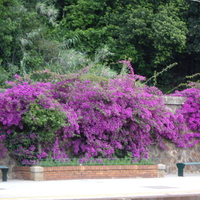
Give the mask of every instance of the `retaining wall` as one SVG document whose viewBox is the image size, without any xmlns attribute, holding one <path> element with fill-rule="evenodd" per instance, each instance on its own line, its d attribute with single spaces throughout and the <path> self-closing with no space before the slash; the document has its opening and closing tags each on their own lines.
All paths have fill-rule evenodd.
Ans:
<svg viewBox="0 0 200 200">
<path fill-rule="evenodd" d="M 166 173 L 169 174 L 173 174 L 178 173 L 177 171 L 176 163 L 181 162 L 200 162 L 200 143 L 197 144 L 187 149 L 182 148 L 178 148 L 172 143 L 166 140 L 163 141 L 165 142 L 163 142 L 167 149 L 167 150 L 162 149 L 160 148 L 156 145 L 154 145 L 150 147 L 150 151 L 149 158 L 153 160 L 154 160 L 155 163 L 161 163 L 165 165 L 166 167 Z M 199 165 L 195 165 L 193 166 L 185 166 L 184 171 L 184 173 L 200 173 L 200 167 Z"/>
<path fill-rule="evenodd" d="M 175 144 L 172 143 L 167 140 L 163 140 L 163 143 L 167 150 L 162 149 L 157 146 L 159 145 L 153 145 L 150 147 L 150 151 L 149 158 L 153 160 L 154 160 L 155 163 L 161 163 L 165 165 L 166 167 L 166 173 L 168 174 L 172 174 L 177 173 L 177 170 L 176 163 L 181 162 L 200 162 L 200 143 L 197 144 L 187 149 L 181 148 L 177 148 Z M 180 97 L 164 96 L 164 102 L 167 108 L 169 108 L 173 113 L 177 110 L 176 109 L 180 108 L 183 103 L 184 105 L 184 103 L 186 99 L 184 97 Z M 200 173 L 200 166 L 187 166 L 183 169 L 185 173 Z"/>
</svg>

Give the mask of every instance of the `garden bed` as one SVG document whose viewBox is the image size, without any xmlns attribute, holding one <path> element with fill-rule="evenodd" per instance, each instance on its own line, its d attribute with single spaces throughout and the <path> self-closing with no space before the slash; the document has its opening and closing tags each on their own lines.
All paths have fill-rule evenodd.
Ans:
<svg viewBox="0 0 200 200">
<path fill-rule="evenodd" d="M 165 165 L 158 165 L 110 165 L 104 166 L 68 166 L 46 167 L 42 167 L 38 166 L 30 167 L 26 167 L 20 166 L 14 167 L 14 173 L 16 179 L 31 180 L 37 181 L 48 180 L 61 180 L 84 179 L 97 179 L 132 178 L 151 178 L 164 177 Z"/>
</svg>

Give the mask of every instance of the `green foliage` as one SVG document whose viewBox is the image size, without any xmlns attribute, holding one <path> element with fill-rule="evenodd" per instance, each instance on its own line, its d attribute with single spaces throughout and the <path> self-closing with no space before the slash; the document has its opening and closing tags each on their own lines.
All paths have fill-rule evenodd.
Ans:
<svg viewBox="0 0 200 200">
<path fill-rule="evenodd" d="M 181 83 L 177 86 L 167 91 L 167 94 L 169 94 L 175 91 L 176 90 L 184 90 L 184 89 L 193 87 L 194 88 L 199 88 L 200 86 L 200 80 L 199 76 L 200 78 L 200 73 L 195 73 L 197 74 L 194 74 L 190 76 L 186 76 L 186 79 L 187 81 Z"/>
<path fill-rule="evenodd" d="M 40 14 L 40 18 L 41 16 L 45 18 L 45 16 L 48 20 L 49 24 L 53 25 L 51 26 L 55 26 L 57 25 L 55 21 L 58 15 L 58 11 L 51 2 L 49 5 L 45 2 L 39 2 L 36 5 L 36 9 L 39 14 Z M 44 20 L 44 22 L 47 22 L 47 20 Z"/>
<path fill-rule="evenodd" d="M 190 82 L 196 83 L 200 83 L 200 73 L 195 73 L 197 74 L 194 74 L 190 76 L 186 76 L 187 80 L 188 79 L 190 80 L 187 82 L 192 83 Z"/>
<path fill-rule="evenodd" d="M 49 66 L 50 70 L 56 73 L 64 75 L 65 74 L 75 73 L 79 71 L 82 71 L 84 78 L 88 77 L 88 75 L 91 77 L 98 77 L 98 79 L 102 79 L 107 78 L 112 78 L 116 76 L 117 75 L 116 71 L 112 70 L 107 64 L 104 60 L 108 58 L 107 57 L 114 55 L 109 51 L 107 46 L 104 46 L 104 47 L 97 50 L 96 51 L 94 56 L 93 59 L 90 59 L 89 56 L 73 49 L 65 50 L 61 50 L 58 57 L 52 60 L 51 64 Z M 87 75 L 84 75 L 86 72 L 87 70 Z M 91 79 L 94 80 L 93 78 Z"/>
<path fill-rule="evenodd" d="M 152 24 L 152 37 L 154 41 L 153 45 L 156 50 L 156 54 L 154 63 L 157 64 L 165 62 L 168 59 L 173 56 L 173 52 L 181 52 L 186 46 L 186 38 L 187 30 L 186 23 L 181 20 L 177 14 L 177 9 L 171 5 L 169 6 L 165 6 L 160 8 L 158 12 L 154 15 L 154 18 Z"/>
<path fill-rule="evenodd" d="M 105 158 L 97 158 L 99 159 L 92 158 L 85 160 L 84 164 L 79 158 L 75 158 L 71 159 L 67 158 L 66 160 L 60 161 L 56 161 L 51 158 L 48 158 L 43 161 L 41 161 L 35 164 L 42 166 L 42 167 L 57 166 L 91 166 L 108 165 L 151 165 L 155 164 L 149 159 L 139 161 L 135 161 L 130 158 L 122 158 L 124 159 L 116 158 L 107 159 Z"/>
<path fill-rule="evenodd" d="M 197 2 L 181 0 L 138 0 L 126 0 L 122 1 L 118 0 L 113 1 L 109 0 L 70 0 L 66 1 L 56 0 L 25 0 L 0 0 L 0 61 L 2 75 L 0 78 L 0 83 L 3 87 L 5 79 L 12 80 L 13 74 L 17 73 L 24 76 L 38 70 L 42 70 L 47 68 L 59 74 L 73 73 L 83 68 L 86 64 L 90 65 L 93 71 L 96 75 L 107 74 L 109 78 L 114 76 L 116 70 L 118 74 L 121 70 L 121 66 L 115 63 L 120 60 L 124 60 L 130 59 L 133 66 L 136 72 L 147 77 L 155 76 L 155 71 L 160 71 L 164 68 L 172 63 L 178 63 L 177 67 L 167 72 L 156 80 L 158 85 L 162 87 L 172 87 L 180 83 L 182 78 L 188 75 L 194 74 L 200 72 L 199 55 L 200 50 L 199 43 L 200 34 L 199 12 L 200 4 Z M 97 63 L 95 59 L 98 49 L 104 49 L 105 46 L 114 54 L 107 56 L 105 60 Z M 111 71 L 107 66 L 111 66 L 114 71 Z"/>
<path fill-rule="evenodd" d="M 116 62 L 116 60 L 127 59 L 131 59 L 134 68 L 141 74 L 148 77 L 153 76 L 155 71 L 161 71 L 165 66 L 178 61 L 176 55 L 185 52 L 186 48 L 186 41 L 188 32 L 185 15 L 184 15 L 188 8 L 188 4 L 183 0 L 175 0 L 167 2 L 159 0 L 160 1 L 117 1 L 113 2 L 109 1 L 101 1 L 102 11 L 99 7 L 100 3 L 93 0 L 89 1 L 83 1 L 69 2 L 65 7 L 66 14 L 61 21 L 60 26 L 57 30 L 63 35 L 63 39 L 67 41 L 74 38 L 73 35 L 78 36 L 79 40 L 75 43 L 73 43 L 73 47 L 81 52 L 86 51 L 91 55 L 94 55 L 96 47 L 101 47 L 106 43 L 110 50 L 115 55 L 108 59 L 109 63 Z M 173 75 L 170 75 L 176 71 L 174 68 L 171 72 L 167 72 L 166 74 L 171 74 L 163 78 L 162 77 L 157 80 L 159 85 L 164 84 L 170 84 L 165 80 L 173 79 Z M 119 65 L 111 65 L 119 74 L 120 70 Z M 100 13 L 97 17 L 96 13 Z"/>
<path fill-rule="evenodd" d="M 5 87 L 5 83 L 8 79 L 8 73 L 4 70 L 6 69 L 0 68 L 0 86 L 3 87 L 1 86 Z"/>
<path fill-rule="evenodd" d="M 15 9 L 17 5 L 17 1 L 15 0 L 11 0 L 9 1 L 5 0 L 1 0 L 0 3 L 0 25 L 1 29 L 0 34 L 0 49 L 1 55 L 0 53 L 0 58 L 2 61 L 1 65 L 2 64 L 4 64 L 5 60 L 7 61 L 11 55 L 12 53 L 12 46 L 11 48 L 14 39 L 13 34 L 16 30 L 16 23 L 14 22 L 13 21 L 16 16 L 16 11 Z"/>
<path fill-rule="evenodd" d="M 162 71 L 158 72 L 155 71 L 153 76 L 151 77 L 147 80 L 146 80 L 144 84 L 146 84 L 150 81 L 153 80 L 153 85 L 156 86 L 157 84 L 157 77 L 161 75 L 169 69 L 170 69 L 178 64 L 179 63 L 174 63 L 172 64 L 167 66 L 166 68 L 162 69 Z"/>
<path fill-rule="evenodd" d="M 89 61 L 87 57 L 82 53 L 80 51 L 76 51 L 73 49 L 67 49 L 65 50 L 60 50 L 58 56 L 52 59 L 49 68 L 53 71 L 59 74 L 63 74 L 74 73 L 83 68 L 87 65 Z"/>
<path fill-rule="evenodd" d="M 95 83 L 108 83 L 108 79 L 102 76 L 98 76 L 93 74 L 83 74 L 80 78 L 82 79 L 80 80 L 87 81 L 91 81 Z"/>
<path fill-rule="evenodd" d="M 30 138 L 30 133 L 24 132 L 14 132 L 14 133 L 7 136 L 6 145 L 10 152 L 12 152 L 14 153 L 9 156 L 13 157 L 16 160 L 19 165 L 21 164 L 21 160 L 26 159 L 28 157 L 28 159 L 33 159 L 31 158 L 37 157 L 37 152 L 33 151 L 30 151 L 27 156 L 26 156 L 28 148 L 33 144 L 36 142 L 38 142 L 37 139 Z M 17 154 L 16 149 L 20 149 L 20 150 Z M 22 147 L 23 145 L 23 149 Z"/>
<path fill-rule="evenodd" d="M 81 28 L 83 30 L 85 30 L 91 27 L 96 26 L 97 28 L 99 19 L 102 16 L 105 10 L 106 6 L 106 0 L 102 0 L 98 1 L 94 0 L 80 0 L 75 2 L 74 2 L 64 8 L 67 14 L 65 18 L 63 20 L 69 29 L 74 30 Z"/>
<path fill-rule="evenodd" d="M 52 40 L 50 41 L 47 32 L 50 27 L 49 27 L 48 23 L 43 23 L 50 20 L 52 24 L 55 19 L 56 14 L 54 13 L 55 11 L 52 7 L 44 6 L 38 6 L 39 12 L 36 12 L 35 8 L 36 4 L 32 7 L 24 7 L 28 5 L 25 3 L 18 2 L 18 0 L 9 1 L 5 1 L 6 3 L 2 0 L 3 1 L 0 7 L 1 18 L 0 21 L 1 28 L 0 35 L 0 50 L 2 53 L 0 54 L 1 64 L 2 68 L 9 74 L 5 74 L 9 79 L 16 73 L 23 75 L 23 76 L 33 71 L 33 70 L 44 69 L 47 62 L 49 62 L 53 57 L 57 56 L 58 50 L 57 51 L 58 46 L 57 45 L 58 43 Z M 14 73 L 11 73 L 10 66 L 14 66 L 17 68 Z M 45 12 L 41 9 L 44 8 Z M 44 14 L 47 18 L 43 17 Z M 51 18 L 54 16 L 54 19 Z"/>
<path fill-rule="evenodd" d="M 33 132 L 36 132 L 40 137 L 41 141 L 51 141 L 55 136 L 55 132 L 65 125 L 65 121 L 66 117 L 64 113 L 58 110 L 52 109 L 47 109 L 35 102 L 35 103 L 30 104 L 29 109 L 25 114 L 25 115 L 23 118 L 24 122 L 28 127 L 30 126 Z"/>
</svg>

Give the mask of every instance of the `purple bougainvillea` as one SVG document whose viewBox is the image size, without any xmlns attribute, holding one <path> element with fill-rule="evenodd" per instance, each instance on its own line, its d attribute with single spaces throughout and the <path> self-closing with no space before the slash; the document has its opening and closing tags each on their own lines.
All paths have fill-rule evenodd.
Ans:
<svg viewBox="0 0 200 200">
<path fill-rule="evenodd" d="M 172 95 L 177 96 L 181 96 L 186 98 L 186 100 L 185 102 L 180 109 L 177 110 L 176 115 L 181 115 L 183 118 L 184 122 L 187 126 L 188 128 L 188 132 L 192 132 L 191 133 L 184 136 L 188 138 L 188 141 L 193 141 L 189 146 L 198 142 L 199 140 L 200 139 L 195 139 L 200 137 L 200 94 L 200 84 L 198 84 L 198 87 L 190 88 L 183 91 L 177 91 Z"/>
<path fill-rule="evenodd" d="M 122 158 L 130 155 L 134 159 L 148 158 L 149 148 L 152 143 L 156 143 L 165 149 L 162 143 L 163 137 L 174 143 L 179 147 L 189 147 L 198 142 L 200 135 L 200 114 L 199 116 L 200 102 L 199 89 L 193 88 L 175 94 L 177 95 L 187 97 L 185 104 L 174 114 L 169 111 L 165 106 L 162 97 L 162 92 L 155 87 L 141 86 L 136 82 L 144 80 L 144 77 L 135 75 L 132 69 L 130 74 L 123 76 L 119 76 L 106 82 L 96 83 L 82 79 L 80 73 L 57 82 L 39 83 L 24 82 L 16 75 L 18 82 L 5 92 L 0 94 L 0 155 L 1 157 L 7 148 L 11 155 L 22 165 L 32 165 L 39 161 L 50 157 L 55 160 L 62 160 L 67 159 L 69 150 L 75 156 L 82 158 L 82 160 L 92 158 L 110 158 L 117 157 Z M 126 64 L 131 69 L 128 62 L 120 62 Z"/>
</svg>

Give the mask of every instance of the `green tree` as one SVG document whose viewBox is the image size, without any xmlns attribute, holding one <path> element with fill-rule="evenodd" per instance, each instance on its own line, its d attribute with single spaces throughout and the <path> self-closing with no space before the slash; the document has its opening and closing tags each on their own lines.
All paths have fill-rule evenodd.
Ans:
<svg viewBox="0 0 200 200">
<path fill-rule="evenodd" d="M 189 75 L 200 72 L 200 12 L 199 14 L 200 7 L 200 3 L 191 1 L 189 4 L 189 7 L 187 11 L 185 16 L 187 19 L 188 34 L 187 37 L 187 50 L 183 53 L 185 54 L 180 55 L 180 60 L 184 63 L 185 67 L 184 72 L 183 70 L 183 75 Z"/>
<path fill-rule="evenodd" d="M 163 74 L 161 78 L 158 78 L 158 84 L 163 85 L 170 84 L 174 84 L 175 77 L 180 77 L 180 81 L 183 76 L 199 72 L 200 68 L 199 55 L 199 7 L 199 3 L 186 0 L 118 0 L 52 0 L 0 0 L 0 24 L 2 28 L 0 31 L 0 73 L 0 83 L 7 79 L 17 72 L 24 75 L 33 71 L 49 68 L 68 73 L 72 68 L 68 70 L 65 65 L 72 52 L 76 55 L 88 55 L 86 59 L 94 60 L 97 50 L 108 46 L 108 51 L 113 53 L 112 56 L 108 56 L 105 61 L 116 71 L 119 73 L 121 69 L 121 65 L 117 64 L 119 60 L 126 59 L 130 60 L 137 74 L 139 74 L 149 77 L 172 63 L 178 62 L 177 66 Z M 106 65 L 101 64 L 94 67 L 98 68 L 102 68 Z M 81 64 L 74 69 L 80 69 L 84 66 Z"/>
<path fill-rule="evenodd" d="M 16 0 L 9 1 L 1 0 L 0 12 L 1 14 L 0 24 L 2 28 L 0 32 L 0 49 L 1 53 L 0 57 L 1 71 L 6 73 L 8 79 L 14 75 L 12 74 L 18 73 L 24 75 L 33 71 L 36 70 L 45 68 L 46 64 L 53 58 L 51 57 L 57 56 L 58 50 L 58 43 L 53 40 L 51 40 L 48 34 L 48 30 L 52 28 L 55 25 L 56 11 L 53 7 L 45 4 L 34 4 L 34 7 L 29 7 L 27 8 L 23 5 L 28 5 Z"/>
<path fill-rule="evenodd" d="M 182 20 L 181 20 L 177 14 L 177 10 L 174 6 L 170 5 L 168 6 L 162 6 L 154 16 L 152 24 L 152 33 L 153 45 L 155 49 L 155 56 L 154 63 L 157 64 L 164 63 L 165 64 L 167 60 L 173 59 L 173 55 L 177 52 L 181 52 L 185 49 L 186 45 L 186 41 L 187 31 L 186 23 Z"/>
<path fill-rule="evenodd" d="M 16 11 L 15 9 L 17 5 L 18 5 L 16 0 L 0 0 L 0 24 L 1 28 L 0 35 L 0 58 L 1 64 L 5 64 L 3 63 L 8 62 L 9 58 L 13 58 L 9 60 L 13 61 L 14 58 L 12 55 L 11 45 L 12 45 L 14 39 L 12 35 L 16 30 L 16 26 L 12 19 L 14 19 L 16 15 Z"/>
<path fill-rule="evenodd" d="M 126 57 L 132 59 L 132 63 L 137 72 L 146 76 L 152 76 L 155 70 L 160 70 L 175 61 L 174 59 L 174 55 L 185 50 L 186 44 L 187 27 L 182 14 L 180 14 L 184 8 L 184 1 L 180 0 L 181 1 L 173 1 L 166 3 L 166 1 L 156 1 L 156 5 L 154 1 L 143 1 L 126 4 L 119 2 L 115 9 L 110 9 L 106 14 L 105 19 L 108 25 L 107 28 L 112 35 L 109 36 L 113 38 L 113 43 L 110 43 L 111 51 L 118 55 L 117 57 L 121 59 Z"/>
</svg>

